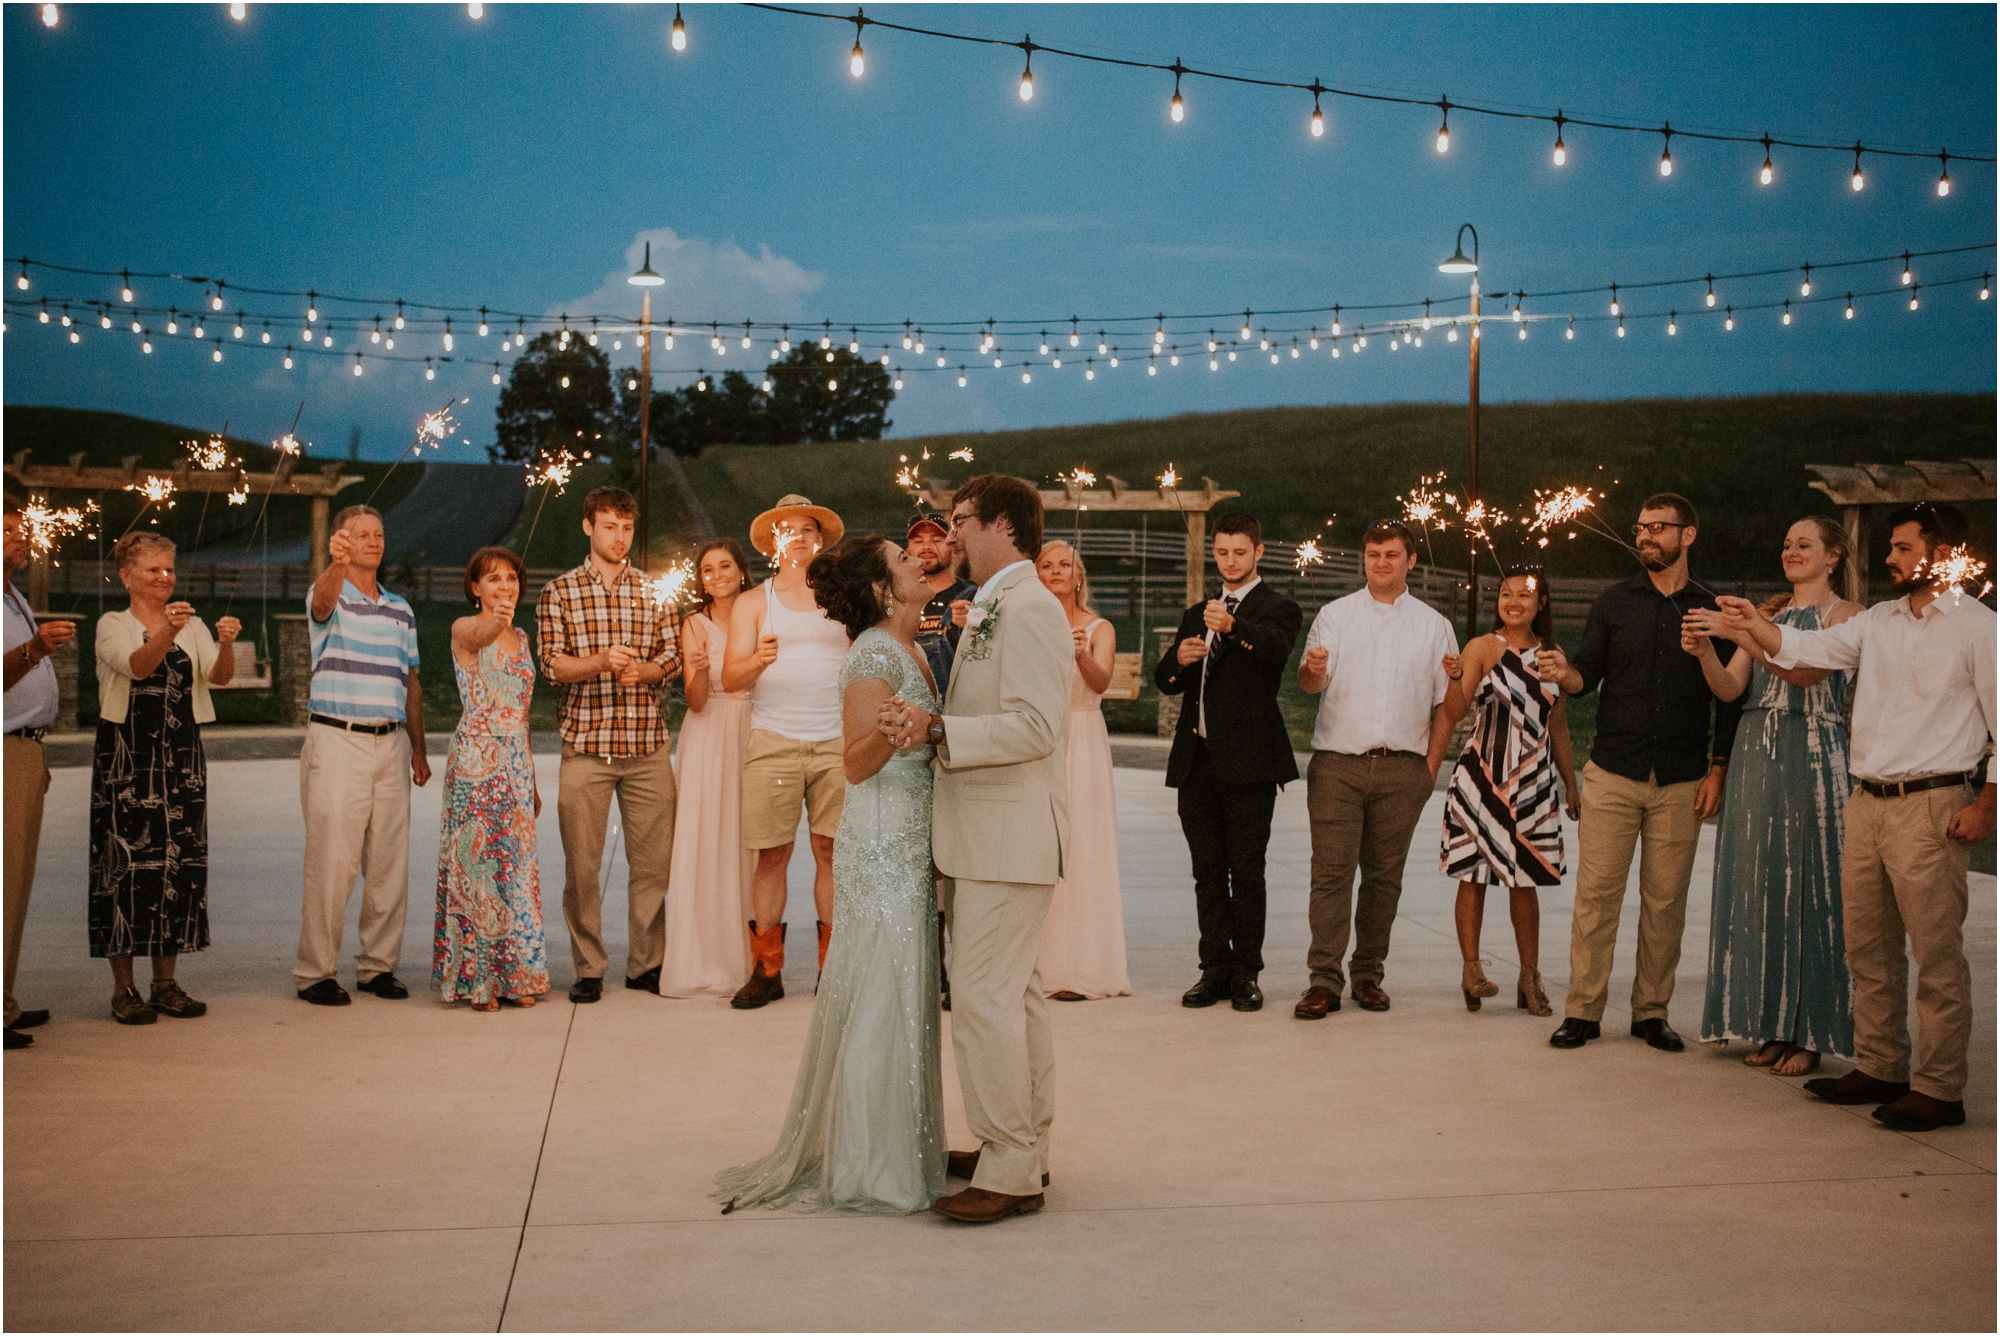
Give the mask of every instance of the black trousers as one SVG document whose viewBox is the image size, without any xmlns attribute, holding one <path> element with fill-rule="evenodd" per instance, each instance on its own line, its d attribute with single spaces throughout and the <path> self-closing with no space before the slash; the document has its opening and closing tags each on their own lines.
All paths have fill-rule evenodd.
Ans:
<svg viewBox="0 0 2000 1336">
<path fill-rule="evenodd" d="M 1217 779 L 1205 745 L 1198 740 L 1193 764 L 1178 791 L 1178 813 L 1192 859 L 1199 932 L 1199 961 L 1202 974 L 1225 974 L 1233 977 L 1254 976 L 1263 969 L 1262 947 L 1266 928 L 1266 855 L 1278 786 L 1275 782 L 1224 784 Z"/>
</svg>

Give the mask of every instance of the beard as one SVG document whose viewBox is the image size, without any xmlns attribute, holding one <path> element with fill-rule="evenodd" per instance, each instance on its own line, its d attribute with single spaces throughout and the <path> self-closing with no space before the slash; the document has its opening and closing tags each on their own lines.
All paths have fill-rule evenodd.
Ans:
<svg viewBox="0 0 2000 1336">
<path fill-rule="evenodd" d="M 1680 558 L 1682 549 L 1677 545 L 1670 555 L 1660 546 L 1640 548 L 1639 558 L 1644 568 L 1650 572 L 1660 572 L 1671 568 Z"/>
<path fill-rule="evenodd" d="M 950 564 L 950 557 L 941 555 L 934 555 L 924 559 L 922 564 L 923 574 L 927 577 L 946 570 Z"/>
<path fill-rule="evenodd" d="M 1891 588 L 1900 595 L 1920 592 L 1930 587 L 1935 580 L 1927 563 L 1906 577 L 1902 572 L 1892 570 Z"/>
<path fill-rule="evenodd" d="M 961 553 L 954 572 L 959 579 L 970 582 L 972 578 L 969 556 Z"/>
</svg>

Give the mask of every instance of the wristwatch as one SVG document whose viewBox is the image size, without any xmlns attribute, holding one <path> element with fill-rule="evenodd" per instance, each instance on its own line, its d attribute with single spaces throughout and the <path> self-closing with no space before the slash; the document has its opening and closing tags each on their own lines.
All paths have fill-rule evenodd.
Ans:
<svg viewBox="0 0 2000 1336">
<path fill-rule="evenodd" d="M 943 744 L 945 740 L 945 724 L 942 717 L 934 717 L 928 726 L 926 733 L 927 741 L 934 746 Z"/>
</svg>

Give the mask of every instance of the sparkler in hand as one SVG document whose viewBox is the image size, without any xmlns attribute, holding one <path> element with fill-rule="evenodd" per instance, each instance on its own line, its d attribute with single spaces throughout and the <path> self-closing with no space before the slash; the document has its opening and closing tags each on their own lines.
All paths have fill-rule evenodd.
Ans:
<svg viewBox="0 0 2000 1336">
<path fill-rule="evenodd" d="M 552 454 L 546 450 L 536 459 L 526 466 L 526 486 L 531 487 L 553 487 L 558 495 L 562 494 L 573 477 L 574 469 L 582 461 L 565 447 Z"/>
<path fill-rule="evenodd" d="M 190 441 L 184 443 L 190 465 L 194 469 L 201 471 L 218 472 L 227 470 L 235 466 L 228 452 L 225 440 L 220 436 L 214 436 L 205 441 Z"/>
<path fill-rule="evenodd" d="M 1457 507 L 1456 497 L 1439 490 L 1447 475 L 1441 472 L 1435 475 L 1423 475 L 1416 486 L 1406 495 L 1399 495 L 1397 499 L 1403 506 L 1403 522 L 1407 525 L 1416 525 L 1424 535 L 1428 563 L 1435 564 L 1430 541 L 1430 529 L 1435 526 L 1442 530 L 1448 526 L 1447 507 Z"/>
<path fill-rule="evenodd" d="M 24 530 L 32 554 L 37 558 L 50 557 L 62 540 L 70 536 L 84 533 L 92 527 L 99 508 L 95 501 L 86 502 L 83 507 L 52 507 L 45 497 L 32 497 L 22 511 Z"/>
<path fill-rule="evenodd" d="M 1158 479 L 1158 484 L 1162 490 L 1176 490 L 1179 481 L 1179 477 L 1175 464 L 1169 463 L 1164 472 Z"/>
<path fill-rule="evenodd" d="M 1310 566 L 1321 564 L 1325 558 L 1316 540 L 1309 539 L 1297 546 L 1295 557 L 1295 568 L 1303 574 Z"/>
<path fill-rule="evenodd" d="M 948 453 L 948 458 L 966 463 L 972 463 L 974 459 L 974 451 L 969 447 L 965 447 Z"/>
<path fill-rule="evenodd" d="M 1086 467 L 1078 466 L 1067 475 L 1069 481 L 1078 488 L 1094 487 L 1098 477 Z"/>
<path fill-rule="evenodd" d="M 661 574 L 645 582 L 645 594 L 661 612 L 677 613 L 691 607 L 699 601 L 699 589 L 695 570 L 691 561 L 684 559 L 669 566 Z"/>
<path fill-rule="evenodd" d="M 1525 522 L 1529 531 L 1541 533 L 1537 547 L 1547 547 L 1551 533 L 1557 528 L 1580 522 L 1603 497 L 1603 493 L 1593 493 L 1590 489 L 1566 486 L 1552 491 L 1537 488 L 1533 493 L 1535 500 L 1533 517 Z M 1576 536 L 1573 529 L 1568 535 L 1571 540 Z"/>
<path fill-rule="evenodd" d="M 1982 579 L 1988 569 L 1987 564 L 1977 559 L 1968 547 L 1960 545 L 1940 548 L 1929 564 L 1929 570 L 1935 583 L 1942 589 L 1949 589 L 1955 607 L 1961 599 L 1966 588 Z M 1995 587 L 1988 581 L 1976 597 L 1982 598 Z"/>
</svg>

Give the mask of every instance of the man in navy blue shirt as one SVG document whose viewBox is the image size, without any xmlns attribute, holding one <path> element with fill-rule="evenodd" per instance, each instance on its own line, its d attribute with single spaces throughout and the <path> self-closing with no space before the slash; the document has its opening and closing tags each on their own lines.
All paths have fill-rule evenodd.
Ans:
<svg viewBox="0 0 2000 1336">
<path fill-rule="evenodd" d="M 1571 979 L 1562 1024 L 1549 1041 L 1558 1048 L 1576 1048 L 1599 1037 L 1622 905 L 1635 849 L 1640 855 L 1640 911 L 1630 1033 L 1662 1051 L 1682 1051 L 1683 1041 L 1666 1021 L 1683 934 L 1686 902 L 1701 822 L 1719 813 L 1725 773 L 1742 703 L 1717 701 L 1706 684 L 1698 659 L 1681 649 L 1680 621 L 1691 608 L 1715 608 L 1715 599 L 1689 575 L 1687 553 L 1698 533 L 1695 508 L 1679 494 L 1660 493 L 1644 501 L 1633 537 L 1644 571 L 1604 591 L 1592 605 L 1574 666 L 1555 650 L 1540 656 L 1538 670 L 1572 696 L 1600 690 L 1596 741 L 1582 777 L 1579 859 L 1571 944 Z M 1717 641 L 1718 654 L 1735 646 Z"/>
</svg>

